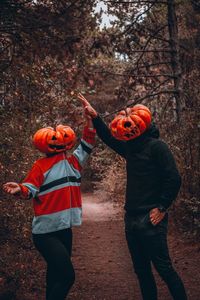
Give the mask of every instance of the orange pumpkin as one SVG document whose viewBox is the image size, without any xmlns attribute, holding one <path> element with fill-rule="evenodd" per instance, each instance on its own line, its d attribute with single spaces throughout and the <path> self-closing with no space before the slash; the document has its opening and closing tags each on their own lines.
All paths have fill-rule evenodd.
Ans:
<svg viewBox="0 0 200 300">
<path fill-rule="evenodd" d="M 133 108 L 128 108 L 125 110 L 121 111 L 118 113 L 110 124 L 110 127 L 112 135 L 116 138 L 120 140 L 124 140 L 127 141 L 135 138 L 139 136 L 145 132 L 148 128 L 151 122 L 151 112 L 146 106 L 139 104 L 132 107 Z"/>
<path fill-rule="evenodd" d="M 34 146 L 40 151 L 47 154 L 59 153 L 60 152 L 71 149 L 74 145 L 76 141 L 76 136 L 74 132 L 69 126 L 59 125 L 58 125 L 55 130 L 51 127 L 48 127 L 40 129 L 34 134 L 33 141 Z"/>
</svg>

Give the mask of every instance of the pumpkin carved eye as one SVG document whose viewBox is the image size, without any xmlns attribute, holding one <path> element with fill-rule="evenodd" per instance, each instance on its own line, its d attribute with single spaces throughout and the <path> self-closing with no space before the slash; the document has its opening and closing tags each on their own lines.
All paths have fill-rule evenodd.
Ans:
<svg viewBox="0 0 200 300">
<path fill-rule="evenodd" d="M 124 123 L 124 127 L 126 128 L 127 127 L 131 127 L 132 123 L 131 125 L 131 122 L 128 122 L 128 121 Z"/>
<path fill-rule="evenodd" d="M 74 132 L 69 126 L 59 125 L 58 125 L 55 131 L 53 128 L 49 127 L 43 128 L 37 131 L 34 136 L 33 139 L 33 143 L 38 150 L 42 152 L 47 154 L 50 153 L 57 153 L 65 151 L 71 149 L 74 145 L 76 141 L 76 136 Z"/>
<path fill-rule="evenodd" d="M 133 139 L 137 137 L 143 133 L 147 130 L 151 122 L 151 113 L 149 109 L 145 106 L 140 104 L 138 104 L 126 110 L 126 113 L 121 113 L 125 111 L 122 111 L 118 113 L 110 124 L 110 128 L 112 135 L 116 138 L 120 140 L 125 140 L 125 141 Z"/>
</svg>

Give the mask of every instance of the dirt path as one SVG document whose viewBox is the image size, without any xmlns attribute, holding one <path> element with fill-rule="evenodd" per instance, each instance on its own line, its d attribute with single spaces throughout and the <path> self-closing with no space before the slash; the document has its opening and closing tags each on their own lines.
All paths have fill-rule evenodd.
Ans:
<svg viewBox="0 0 200 300">
<path fill-rule="evenodd" d="M 73 261 L 76 271 L 76 282 L 69 296 L 69 300 L 90 300 L 94 299 L 103 300 L 141 300 L 140 292 L 138 286 L 137 280 L 133 272 L 131 260 L 128 251 L 124 235 L 123 210 L 113 206 L 110 202 L 103 202 L 96 196 L 92 194 L 86 194 L 84 197 L 84 204 L 83 208 L 84 214 L 82 227 L 74 229 Z M 200 300 L 200 294 L 199 281 L 200 277 L 199 271 L 200 267 L 199 255 L 200 251 L 197 245 L 185 245 L 179 236 L 169 235 L 169 242 L 171 253 L 176 268 L 183 279 L 188 292 L 189 300 Z M 170 300 L 171 298 L 166 287 L 156 274 L 156 278 L 159 289 L 159 300 Z"/>
</svg>

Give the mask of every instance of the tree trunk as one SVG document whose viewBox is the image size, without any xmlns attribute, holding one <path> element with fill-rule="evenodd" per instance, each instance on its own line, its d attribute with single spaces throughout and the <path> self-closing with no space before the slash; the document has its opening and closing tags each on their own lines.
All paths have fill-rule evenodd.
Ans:
<svg viewBox="0 0 200 300">
<path fill-rule="evenodd" d="M 179 123 L 181 120 L 182 112 L 185 106 L 183 94 L 182 79 L 182 73 L 180 61 L 179 50 L 178 28 L 175 7 L 175 1 L 173 0 L 169 0 L 167 1 L 168 5 L 168 23 L 169 35 L 171 51 L 171 64 L 174 77 L 174 86 L 176 91 L 175 96 L 176 109 L 177 119 Z"/>
</svg>

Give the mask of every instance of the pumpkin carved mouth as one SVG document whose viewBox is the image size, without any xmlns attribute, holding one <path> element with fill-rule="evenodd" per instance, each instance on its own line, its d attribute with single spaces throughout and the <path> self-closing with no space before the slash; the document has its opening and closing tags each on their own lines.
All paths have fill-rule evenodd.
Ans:
<svg viewBox="0 0 200 300">
<path fill-rule="evenodd" d="M 74 132 L 69 126 L 59 125 L 55 129 L 51 127 L 48 127 L 40 129 L 36 132 L 33 138 L 33 143 L 38 150 L 44 153 L 49 154 L 62 152 L 68 150 L 70 150 L 74 145 L 76 141 L 76 136 Z"/>
<path fill-rule="evenodd" d="M 63 145 L 53 145 L 49 144 L 48 146 L 50 147 L 48 148 L 60 150 L 62 149 L 65 149 L 67 147 Z"/>
</svg>

